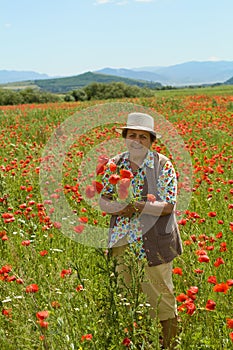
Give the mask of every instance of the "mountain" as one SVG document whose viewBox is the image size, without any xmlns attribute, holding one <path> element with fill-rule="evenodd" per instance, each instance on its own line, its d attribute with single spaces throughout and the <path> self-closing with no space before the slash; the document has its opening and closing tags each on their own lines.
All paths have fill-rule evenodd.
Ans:
<svg viewBox="0 0 233 350">
<path fill-rule="evenodd" d="M 233 85 L 233 75 L 231 78 L 224 82 L 225 85 Z"/>
<path fill-rule="evenodd" d="M 10 83 L 0 86 L 0 88 L 6 88 L 16 89 L 28 87 L 40 89 L 40 90 L 55 93 L 65 93 L 74 90 L 83 88 L 88 85 L 95 82 L 98 83 L 103 83 L 120 82 L 124 83 L 128 85 L 135 85 L 144 88 L 157 89 L 163 86 L 159 83 L 152 82 L 119 77 L 115 76 L 102 74 L 98 73 L 87 72 L 82 74 L 75 76 L 60 78 L 33 80 L 22 82 Z"/>
<path fill-rule="evenodd" d="M 221 83 L 233 76 L 233 61 L 205 61 L 201 62 L 197 61 L 192 61 L 179 64 L 169 66 L 165 67 L 141 67 L 130 69 L 111 69 L 111 73 L 112 75 L 128 77 L 136 76 L 140 76 L 142 79 L 152 81 L 157 81 L 164 85 L 182 86 L 183 85 L 191 85 L 208 84 Z M 97 72 L 105 73 L 103 72 L 109 71 L 109 68 L 105 68 Z M 152 74 L 147 74 L 150 72 Z"/>
<path fill-rule="evenodd" d="M 118 69 L 110 68 L 103 68 L 105 69 L 98 70 L 97 73 L 105 74 L 109 75 L 113 75 L 115 76 L 129 78 L 139 80 L 143 80 L 164 83 L 164 78 L 162 75 L 148 71 L 140 71 L 122 68 Z"/>
<path fill-rule="evenodd" d="M 47 79 L 50 77 L 46 74 L 43 74 L 32 71 L 24 71 L 6 70 L 0 70 L 0 84 L 6 84 L 6 83 L 22 81 L 40 79 Z"/>
<path fill-rule="evenodd" d="M 160 88 L 162 84 L 158 83 L 152 82 L 121 77 L 116 76 L 97 73 L 87 72 L 82 74 L 75 76 L 60 78 L 41 80 L 34 80 L 34 84 L 36 84 L 40 88 L 45 91 L 56 92 L 60 92 L 64 93 L 69 91 L 82 88 L 94 82 L 98 83 L 102 83 L 121 82 L 130 85 L 136 85 L 143 88 L 149 88 L 153 89 Z"/>
</svg>

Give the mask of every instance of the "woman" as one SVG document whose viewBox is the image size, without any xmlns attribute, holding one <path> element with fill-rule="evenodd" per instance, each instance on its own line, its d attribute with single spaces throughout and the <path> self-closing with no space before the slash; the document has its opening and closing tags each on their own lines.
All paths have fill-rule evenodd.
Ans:
<svg viewBox="0 0 233 350">
<path fill-rule="evenodd" d="M 177 181 L 175 171 L 169 159 L 163 155 L 150 150 L 152 144 L 159 136 L 154 130 L 154 120 L 150 115 L 136 112 L 128 115 L 127 125 L 121 128 L 122 135 L 125 139 L 128 151 L 117 156 L 110 160 L 103 178 L 103 189 L 100 204 L 102 209 L 111 215 L 109 245 L 112 249 L 112 253 L 119 261 L 118 269 L 124 275 L 125 283 L 130 283 L 130 278 L 126 271 L 122 257 L 126 248 L 131 245 L 136 246 L 139 259 L 146 257 L 148 263 L 145 269 L 145 280 L 142 284 L 142 290 L 147 296 L 149 302 L 154 309 L 158 311 L 158 316 L 162 325 L 163 339 L 163 344 L 165 348 L 173 349 L 172 339 L 177 335 L 177 314 L 176 301 L 173 290 L 172 275 L 172 262 L 174 258 L 182 253 L 182 246 L 174 212 L 176 200 Z M 124 198 L 123 188 L 128 195 L 129 193 L 129 180 L 122 180 L 123 170 L 128 171 L 127 175 L 132 187 L 132 192 L 130 200 L 123 203 L 116 200 L 116 183 L 118 180 L 118 188 L 122 188 L 120 195 Z M 117 173 L 118 177 L 112 175 L 113 170 Z"/>
</svg>

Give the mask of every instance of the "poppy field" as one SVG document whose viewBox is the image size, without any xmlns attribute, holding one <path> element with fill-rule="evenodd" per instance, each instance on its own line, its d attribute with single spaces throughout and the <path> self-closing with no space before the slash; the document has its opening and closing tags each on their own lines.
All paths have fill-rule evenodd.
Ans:
<svg viewBox="0 0 233 350">
<path fill-rule="evenodd" d="M 126 257 L 126 263 L 132 276 L 132 286 L 129 290 L 121 288 L 116 270 L 116 262 L 101 241 L 101 234 L 108 231 L 109 216 L 98 208 L 98 196 L 101 189 L 97 174 L 109 156 L 123 147 L 115 126 L 116 119 L 121 125 L 124 119 L 120 113 L 111 118 L 112 112 L 106 107 L 103 123 L 100 112 L 107 101 L 81 102 L 10 106 L 0 107 L 0 250 L 0 347 L 4 350 L 52 349 L 56 350 L 71 349 L 78 350 L 93 349 L 97 350 L 126 349 L 160 349 L 160 325 L 158 319 L 151 319 L 149 315 L 150 306 L 141 292 L 139 285 L 143 275 L 143 264 L 139 264 L 134 255 L 129 251 Z M 159 95 L 152 98 L 125 99 L 124 103 L 133 104 L 161 114 L 169 123 L 184 143 L 183 149 L 189 156 L 188 164 L 191 187 L 187 190 L 186 207 L 176 211 L 184 249 L 184 253 L 173 261 L 173 276 L 180 321 L 180 330 L 177 350 L 203 349 L 224 350 L 233 349 L 233 266 L 232 250 L 233 244 L 233 94 L 207 95 L 203 94 L 175 96 L 166 92 L 166 96 Z M 165 144 L 162 137 L 153 144 L 154 149 L 172 158 L 176 169 L 180 156 Z M 71 121 L 65 135 L 63 126 L 67 119 Z M 186 168 L 187 164 L 181 163 L 177 172 Z M 73 125 L 72 115 L 77 115 L 76 124 Z M 75 130 L 72 138 L 69 132 Z M 53 170 L 60 167 L 59 173 Z M 106 147 L 106 139 L 110 146 Z"/>
</svg>

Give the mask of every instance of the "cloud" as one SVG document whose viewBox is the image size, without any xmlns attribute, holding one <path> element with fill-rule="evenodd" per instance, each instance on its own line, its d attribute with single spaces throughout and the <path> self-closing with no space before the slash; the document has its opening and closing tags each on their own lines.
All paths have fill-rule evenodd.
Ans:
<svg viewBox="0 0 233 350">
<path fill-rule="evenodd" d="M 8 29 L 12 27 L 12 24 L 10 23 L 5 23 L 4 26 L 7 30 Z"/>
<path fill-rule="evenodd" d="M 220 58 L 215 56 L 212 56 L 208 58 L 208 61 L 213 61 L 214 62 L 222 60 Z"/>
<path fill-rule="evenodd" d="M 109 0 L 96 0 L 95 4 L 100 5 L 110 3 L 113 1 Z"/>
<path fill-rule="evenodd" d="M 147 3 L 155 1 L 153 0 L 135 0 L 135 2 Z"/>
</svg>

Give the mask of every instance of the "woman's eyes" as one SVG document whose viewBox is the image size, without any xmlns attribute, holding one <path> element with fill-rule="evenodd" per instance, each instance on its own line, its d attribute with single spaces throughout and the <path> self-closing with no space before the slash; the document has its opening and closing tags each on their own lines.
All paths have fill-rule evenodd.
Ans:
<svg viewBox="0 0 233 350">
<path fill-rule="evenodd" d="M 146 135 L 139 135 L 139 139 L 143 140 L 147 140 L 148 139 Z M 133 134 L 127 136 L 132 139 L 136 139 L 137 137 L 137 135 Z"/>
</svg>

